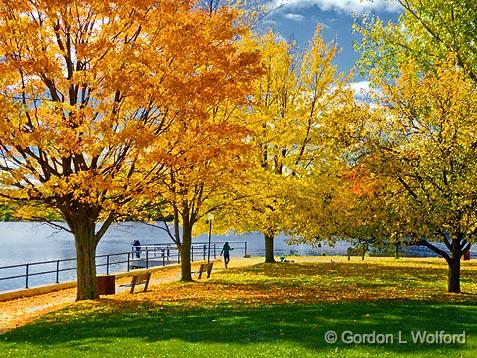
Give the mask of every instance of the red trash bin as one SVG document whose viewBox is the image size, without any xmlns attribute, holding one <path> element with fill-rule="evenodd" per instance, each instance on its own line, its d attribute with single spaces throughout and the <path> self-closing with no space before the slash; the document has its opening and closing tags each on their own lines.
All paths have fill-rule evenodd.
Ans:
<svg viewBox="0 0 477 358">
<path fill-rule="evenodd" d="M 113 275 L 99 275 L 101 276 L 97 276 L 97 280 L 98 290 L 99 295 L 106 295 L 115 294 L 115 276 Z"/>
</svg>

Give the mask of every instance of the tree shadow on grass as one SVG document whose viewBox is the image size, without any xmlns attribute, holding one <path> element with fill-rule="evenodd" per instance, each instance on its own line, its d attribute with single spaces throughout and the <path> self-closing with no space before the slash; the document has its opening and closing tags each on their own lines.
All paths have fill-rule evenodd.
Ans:
<svg viewBox="0 0 477 358">
<path fill-rule="evenodd" d="M 448 271 L 446 266 L 439 267 L 417 266 L 412 267 L 388 265 L 388 266 L 372 262 L 315 262 L 313 263 L 284 263 L 270 264 L 260 263 L 247 267 L 230 269 L 226 272 L 224 271 L 217 274 L 219 276 L 223 274 L 226 275 L 232 273 L 245 273 L 249 272 L 274 278 L 280 277 L 284 278 L 291 277 L 296 277 L 297 275 L 310 276 L 322 276 L 329 273 L 338 273 L 343 276 L 358 277 L 365 275 L 373 276 L 374 277 L 383 275 L 396 277 L 396 273 L 403 273 L 411 276 L 417 276 L 421 274 L 425 276 L 447 275 Z M 477 273 L 477 268 L 469 267 L 461 270 L 464 275 Z"/>
<path fill-rule="evenodd" d="M 424 287 L 437 288 L 442 294 L 446 293 L 448 269 L 444 266 L 440 268 L 434 267 L 422 267 L 388 266 L 371 262 L 362 263 L 350 262 L 320 262 L 318 263 L 301 263 L 269 264 L 260 263 L 249 267 L 232 269 L 227 272 L 218 273 L 211 281 L 223 284 L 230 283 L 230 274 L 235 274 L 241 276 L 243 282 L 252 282 L 262 279 L 261 285 L 273 287 L 292 287 L 301 286 L 305 283 L 311 284 L 314 280 L 317 285 L 325 286 L 331 283 L 350 284 L 364 289 L 391 286 L 406 288 L 413 288 Z M 477 270 L 469 267 L 462 271 L 461 278 L 463 290 L 465 290 L 467 284 L 473 284 Z M 465 292 L 467 295 L 477 297 L 476 293 Z"/>
<path fill-rule="evenodd" d="M 356 333 L 382 333 L 397 336 L 401 330 L 405 338 L 411 339 L 411 331 L 426 330 L 431 332 L 444 330 L 448 333 L 461 333 L 465 331 L 469 342 L 463 345 L 393 344 L 378 346 L 370 344 L 363 347 L 371 352 L 410 353 L 440 353 L 457 354 L 464 350 L 468 352 L 476 349 L 477 333 L 477 304 L 453 304 L 385 301 L 365 302 L 328 303 L 308 305 L 297 304 L 267 305 L 257 307 L 222 305 L 206 308 L 187 308 L 182 306 L 164 305 L 146 301 L 126 301 L 109 299 L 92 304 L 77 305 L 49 315 L 31 325 L 6 333 L 2 344 L 21 344 L 42 346 L 46 345 L 54 351 L 58 347 L 68 347 L 87 352 L 95 343 L 107 348 L 121 338 L 132 338 L 137 341 L 147 343 L 150 350 L 156 345 L 174 339 L 189 343 L 216 344 L 229 344 L 250 345 L 267 343 L 301 347 L 315 353 L 333 353 L 337 347 L 343 351 L 352 351 L 358 347 L 340 342 L 328 345 L 323 338 L 326 331 L 337 331 L 338 337 L 346 330 Z"/>
</svg>

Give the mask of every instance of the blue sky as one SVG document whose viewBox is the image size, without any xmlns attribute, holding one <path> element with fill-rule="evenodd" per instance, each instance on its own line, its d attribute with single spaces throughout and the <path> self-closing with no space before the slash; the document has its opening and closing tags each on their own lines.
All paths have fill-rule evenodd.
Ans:
<svg viewBox="0 0 477 358">
<path fill-rule="evenodd" d="M 358 56 L 353 49 L 353 39 L 357 39 L 357 35 L 352 34 L 353 14 L 358 15 L 365 13 L 370 13 L 378 16 L 386 22 L 390 20 L 397 20 L 400 13 L 400 6 L 393 0 L 277 0 L 272 0 L 267 4 L 274 9 L 262 22 L 262 28 L 272 27 L 275 32 L 285 39 L 294 38 L 297 42 L 299 47 L 303 48 L 311 39 L 318 22 L 322 27 L 322 34 L 327 42 L 335 40 L 341 50 L 336 60 L 339 70 L 346 72 L 350 71 Z"/>
</svg>

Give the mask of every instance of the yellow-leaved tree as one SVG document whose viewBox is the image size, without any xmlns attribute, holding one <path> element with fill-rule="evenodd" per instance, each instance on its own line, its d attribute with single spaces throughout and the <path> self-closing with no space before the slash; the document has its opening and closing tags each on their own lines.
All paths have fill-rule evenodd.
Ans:
<svg viewBox="0 0 477 358">
<path fill-rule="evenodd" d="M 425 246 L 446 260 L 449 267 L 448 292 L 460 292 L 460 261 L 463 254 L 469 250 L 477 235 L 477 218 L 476 214 L 477 196 L 475 171 L 477 167 L 477 143 L 475 139 L 477 117 L 477 90 L 474 82 L 458 64 L 455 56 L 450 55 L 448 59 L 437 64 L 435 68 L 423 73 L 411 63 L 400 66 L 399 76 L 391 79 L 377 72 L 372 78 L 379 89 L 376 93 L 377 107 L 370 116 L 367 128 L 366 141 L 362 141 L 362 147 L 367 153 L 358 161 L 380 180 L 387 184 L 380 190 L 384 208 L 388 214 L 386 226 L 388 235 L 398 234 L 409 239 L 411 244 Z M 442 246 L 437 245 L 435 241 L 440 241 Z"/>
<path fill-rule="evenodd" d="M 271 30 L 261 38 L 262 62 L 265 72 L 256 82 L 253 97 L 253 105 L 244 112 L 251 132 L 251 144 L 254 148 L 254 163 L 248 170 L 250 179 L 236 190 L 243 193 L 246 199 L 237 202 L 236 207 L 229 207 L 221 216 L 221 220 L 237 231 L 258 231 L 263 233 L 265 241 L 265 262 L 274 262 L 274 238 L 281 232 L 292 225 L 290 212 L 289 197 L 298 194 L 297 182 L 306 177 L 319 161 L 322 154 L 323 134 L 324 124 L 333 113 L 353 97 L 346 87 L 343 75 L 338 73 L 336 67 L 333 63 L 337 50 L 335 44 L 326 44 L 322 39 L 319 26 L 309 46 L 301 56 L 287 41 L 280 40 Z"/>
<path fill-rule="evenodd" d="M 336 138 L 343 141 L 340 151 L 343 155 L 342 169 L 336 172 L 337 177 L 326 203 L 304 197 L 307 221 L 321 220 L 322 225 L 297 225 L 298 234 L 314 242 L 323 233 L 341 238 L 373 240 L 376 245 L 388 243 L 424 246 L 445 259 L 448 265 L 448 292 L 461 293 L 460 280 L 461 259 L 475 241 L 477 233 L 477 196 L 475 171 L 477 167 L 477 143 L 475 137 L 477 118 L 477 91 L 475 83 L 457 63 L 454 55 L 438 63 L 434 69 L 422 72 L 412 62 L 399 66 L 399 76 L 386 76 L 380 71 L 371 73 L 374 86 L 372 104 L 364 104 L 346 115 L 348 126 L 339 128 L 336 132 Z M 320 184 L 312 183 L 308 192 L 320 192 Z"/>
</svg>

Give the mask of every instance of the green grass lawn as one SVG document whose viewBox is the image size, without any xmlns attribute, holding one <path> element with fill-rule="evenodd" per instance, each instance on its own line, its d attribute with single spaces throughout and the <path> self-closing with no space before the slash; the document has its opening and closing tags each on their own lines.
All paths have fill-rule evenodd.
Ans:
<svg viewBox="0 0 477 358">
<path fill-rule="evenodd" d="M 477 351 L 477 316 L 476 287 L 473 283 L 477 266 L 464 267 L 463 286 L 468 292 L 462 295 L 449 295 L 445 293 L 445 266 L 434 260 L 402 260 L 397 263 L 390 260 L 376 260 L 365 262 L 326 262 L 259 265 L 217 273 L 210 281 L 188 284 L 174 283 L 152 287 L 149 293 L 135 295 L 121 294 L 94 302 L 77 303 L 63 310 L 51 313 L 33 323 L 0 336 L 0 356 L 11 357 L 182 357 L 314 357 L 321 356 L 360 357 L 377 354 L 392 357 L 411 356 L 434 357 L 474 357 Z M 343 332 L 392 334 L 394 340 L 388 344 L 348 344 L 341 342 L 330 344 L 325 342 L 324 333 L 331 330 L 335 331 L 340 341 Z M 432 332 L 439 331 L 455 334 L 466 332 L 466 344 L 412 344 L 411 330 Z M 399 331 L 408 344 L 397 343 Z"/>
</svg>

